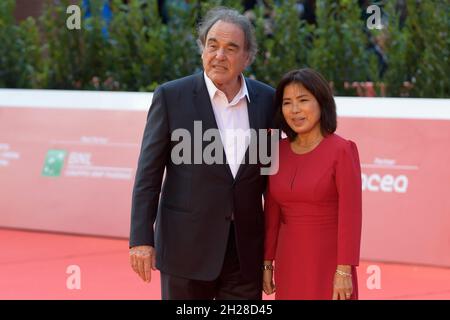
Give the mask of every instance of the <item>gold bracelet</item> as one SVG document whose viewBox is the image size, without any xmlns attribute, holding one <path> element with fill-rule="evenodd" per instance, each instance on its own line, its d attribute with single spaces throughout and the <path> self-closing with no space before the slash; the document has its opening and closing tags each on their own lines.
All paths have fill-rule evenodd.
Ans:
<svg viewBox="0 0 450 320">
<path fill-rule="evenodd" d="M 352 275 L 351 273 L 347 273 L 343 271 L 339 270 L 336 270 L 336 274 L 343 276 L 351 277 Z"/>
<path fill-rule="evenodd" d="M 273 268 L 274 270 L 273 265 L 263 265 L 263 268 L 261 269 L 266 270 L 273 270 Z"/>
</svg>

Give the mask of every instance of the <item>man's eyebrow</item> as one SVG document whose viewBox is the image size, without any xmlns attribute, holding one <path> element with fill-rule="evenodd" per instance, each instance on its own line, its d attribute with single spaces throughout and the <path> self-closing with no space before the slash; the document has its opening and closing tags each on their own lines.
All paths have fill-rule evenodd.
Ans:
<svg viewBox="0 0 450 320">
<path fill-rule="evenodd" d="M 228 41 L 227 46 L 236 47 L 234 48 L 238 48 L 241 47 L 237 44 L 233 42 L 229 42 Z M 212 37 L 208 39 L 207 42 L 218 42 L 218 40 L 216 38 Z"/>
<path fill-rule="evenodd" d="M 233 42 L 229 42 L 227 45 L 231 47 L 237 48 L 241 47 L 239 45 Z"/>
</svg>

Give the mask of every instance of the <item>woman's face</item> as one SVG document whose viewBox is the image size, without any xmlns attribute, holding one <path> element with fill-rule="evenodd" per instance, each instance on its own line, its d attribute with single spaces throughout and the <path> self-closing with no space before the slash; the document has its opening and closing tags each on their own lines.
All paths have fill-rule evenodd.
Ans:
<svg viewBox="0 0 450 320">
<path fill-rule="evenodd" d="M 284 118 L 291 129 L 298 134 L 303 134 L 308 133 L 314 130 L 320 129 L 320 122 L 321 112 L 320 107 L 316 99 L 303 85 L 296 83 L 292 83 L 287 85 L 284 89 L 282 104 L 282 111 Z"/>
</svg>

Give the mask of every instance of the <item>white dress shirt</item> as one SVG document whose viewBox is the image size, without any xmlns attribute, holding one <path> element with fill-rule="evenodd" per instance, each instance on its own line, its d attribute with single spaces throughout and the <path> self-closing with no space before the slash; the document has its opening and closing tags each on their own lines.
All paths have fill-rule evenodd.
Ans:
<svg viewBox="0 0 450 320">
<path fill-rule="evenodd" d="M 247 103 L 250 99 L 244 77 L 240 75 L 241 84 L 241 88 L 234 98 L 229 103 L 225 94 L 215 86 L 211 79 L 204 72 L 204 77 L 218 127 L 227 160 L 234 178 L 235 178 L 250 141 L 250 130 Z"/>
</svg>

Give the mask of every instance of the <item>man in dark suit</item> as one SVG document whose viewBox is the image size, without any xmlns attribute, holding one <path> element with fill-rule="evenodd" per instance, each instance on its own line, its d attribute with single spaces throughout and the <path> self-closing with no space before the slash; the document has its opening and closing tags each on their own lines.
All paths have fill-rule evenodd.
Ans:
<svg viewBox="0 0 450 320">
<path fill-rule="evenodd" d="M 273 101 L 274 89 L 264 84 L 244 77 L 241 73 L 253 60 L 257 51 L 253 28 L 247 18 L 232 9 L 219 8 L 209 11 L 199 29 L 199 43 L 201 47 L 204 72 L 166 83 L 155 90 L 144 133 L 133 192 L 130 240 L 130 264 L 143 280 L 149 282 L 151 278 L 151 270 L 160 269 L 161 275 L 162 299 L 262 299 L 263 240 L 264 236 L 262 198 L 267 178 L 261 174 L 262 162 L 259 157 L 255 163 L 249 160 L 255 150 L 248 145 L 249 131 L 270 129 L 274 114 Z M 214 159 L 222 157 L 227 161 L 212 163 L 204 160 L 209 142 L 197 139 L 207 131 L 215 130 L 220 152 L 215 152 Z M 174 137 L 176 132 L 189 134 L 194 138 L 181 141 L 192 149 L 179 151 L 179 145 Z M 241 136 L 230 137 L 229 132 L 244 132 L 245 139 Z M 259 134 L 257 139 L 251 138 L 249 143 L 260 143 Z M 160 195 L 164 170 L 165 178 Z M 155 232 L 152 227 L 156 219 Z"/>
</svg>

